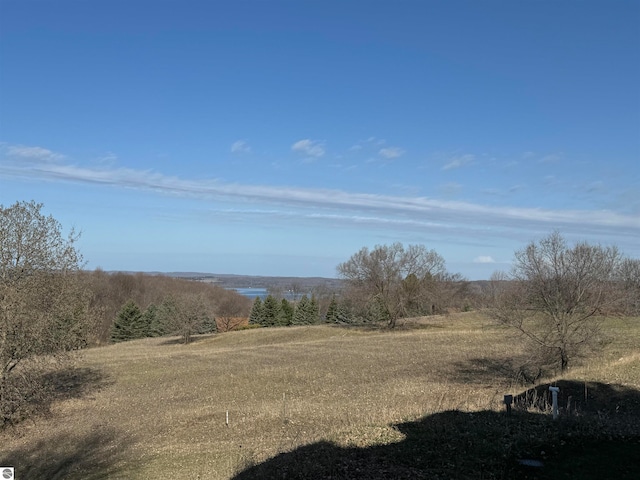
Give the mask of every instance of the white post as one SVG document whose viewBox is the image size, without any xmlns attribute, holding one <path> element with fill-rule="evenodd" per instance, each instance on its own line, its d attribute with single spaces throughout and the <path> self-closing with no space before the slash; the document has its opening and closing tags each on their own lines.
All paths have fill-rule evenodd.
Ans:
<svg viewBox="0 0 640 480">
<path fill-rule="evenodd" d="M 555 387 L 551 386 L 549 388 L 552 394 L 552 404 L 553 418 L 554 420 L 558 418 L 558 397 L 559 387 Z"/>
</svg>

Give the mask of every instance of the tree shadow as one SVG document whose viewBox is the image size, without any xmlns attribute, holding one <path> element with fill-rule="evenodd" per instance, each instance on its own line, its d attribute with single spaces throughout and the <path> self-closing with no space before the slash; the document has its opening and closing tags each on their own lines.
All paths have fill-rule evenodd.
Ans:
<svg viewBox="0 0 640 480">
<path fill-rule="evenodd" d="M 483 358 L 478 357 L 455 363 L 456 374 L 456 378 L 467 384 L 480 384 L 493 383 L 497 380 L 508 382 L 519 380 L 519 375 L 521 368 L 519 359 L 513 358 L 504 359 L 488 358 Z"/>
<path fill-rule="evenodd" d="M 96 392 L 113 382 L 100 369 L 87 367 L 76 367 L 69 363 L 48 365 L 43 368 L 28 366 L 15 375 L 5 380 L 5 387 L 10 394 L 2 398 L 3 404 L 1 431 L 6 428 L 12 428 L 28 419 L 33 419 L 40 415 L 47 415 L 55 402 L 76 398 L 80 398 Z"/>
<path fill-rule="evenodd" d="M 102 427 L 87 434 L 75 437 L 68 434 L 58 435 L 52 435 L 48 438 L 44 438 L 35 443 L 15 448 L 11 451 L 0 453 L 0 466 L 14 466 L 16 479 L 27 480 L 31 479 L 35 480 L 46 479 L 52 480 L 63 479 L 92 479 L 96 480 L 117 478 L 123 467 L 124 453 L 127 449 L 128 444 L 119 437 L 115 429 L 107 427 Z"/>
<path fill-rule="evenodd" d="M 96 368 L 86 367 L 75 367 L 71 366 L 66 368 L 53 371 L 43 375 L 43 383 L 48 386 L 51 393 L 49 397 L 50 403 L 75 398 L 79 398 L 91 395 L 105 387 L 114 383 L 102 370 Z"/>
<path fill-rule="evenodd" d="M 209 339 L 217 335 L 216 333 L 209 333 L 205 334 L 196 334 L 191 336 L 190 341 L 186 344 L 184 343 L 184 339 L 181 337 L 172 337 L 165 340 L 158 344 L 161 346 L 173 345 L 191 345 L 199 343 Z"/>
<path fill-rule="evenodd" d="M 607 404 L 612 415 L 620 418 L 612 428 L 609 421 L 596 414 L 566 415 L 554 421 L 551 416 L 538 410 L 514 410 L 510 413 L 490 411 L 472 412 L 448 411 L 428 416 L 416 421 L 393 425 L 406 437 L 398 443 L 361 448 L 340 446 L 324 441 L 301 447 L 250 467 L 235 476 L 235 480 L 274 478 L 299 479 L 466 479 L 474 478 L 495 479 L 513 478 L 544 479 L 574 478 L 589 479 L 614 478 L 619 479 L 636 478 L 640 467 L 640 427 L 637 410 L 619 411 Z M 595 392 L 593 399 L 615 392 L 617 403 L 630 408 L 640 402 L 640 392 L 626 387 L 593 383 L 590 388 Z M 571 392 L 578 388 L 577 382 L 564 382 L 564 388 Z M 527 394 L 523 391 L 517 398 Z"/>
<path fill-rule="evenodd" d="M 0 451 L 0 465 L 15 467 L 15 477 L 22 479 L 99 479 L 114 478 L 120 470 L 125 452 L 131 441 L 122 440 L 114 427 L 99 425 L 91 431 L 77 436 L 69 433 L 47 433 L 36 442 L 25 443 L 8 451 Z M 43 373 L 41 382 L 47 394 L 37 397 L 34 411 L 47 415 L 54 402 L 88 397 L 115 382 L 99 368 L 67 366 Z M 19 425 L 13 425 L 2 434 L 20 437 L 24 434 Z"/>
</svg>

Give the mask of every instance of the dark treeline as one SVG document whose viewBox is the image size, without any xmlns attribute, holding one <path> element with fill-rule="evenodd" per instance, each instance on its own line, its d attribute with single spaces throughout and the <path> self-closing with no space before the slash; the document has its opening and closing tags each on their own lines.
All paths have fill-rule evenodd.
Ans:
<svg viewBox="0 0 640 480">
<path fill-rule="evenodd" d="M 90 309 L 95 319 L 94 342 L 100 344 L 144 336 L 153 336 L 172 333 L 183 334 L 180 323 L 188 323 L 190 319 L 179 319 L 178 309 L 181 305 L 183 312 L 189 308 L 196 310 L 197 321 L 205 325 L 197 325 L 193 333 L 201 333 L 203 329 L 211 331 L 227 331 L 237 327 L 248 317 L 251 306 L 251 300 L 233 291 L 209 284 L 159 275 L 120 273 L 109 273 L 98 269 L 91 272 L 81 272 L 83 283 L 90 290 L 92 297 Z M 117 332 L 118 320 L 124 319 L 134 320 L 130 332 Z M 143 318 L 142 327 L 138 318 L 138 312 Z M 161 318 L 154 313 L 164 313 L 166 318 Z"/>
</svg>

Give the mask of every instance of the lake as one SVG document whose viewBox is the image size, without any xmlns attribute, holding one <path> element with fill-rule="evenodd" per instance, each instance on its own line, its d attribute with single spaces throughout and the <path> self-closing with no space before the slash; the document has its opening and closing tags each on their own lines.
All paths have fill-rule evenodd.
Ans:
<svg viewBox="0 0 640 480">
<path fill-rule="evenodd" d="M 230 290 L 234 290 L 242 295 L 247 297 L 253 300 L 258 297 L 263 300 L 269 295 L 268 288 L 241 287 L 239 288 L 230 288 Z M 300 299 L 304 294 L 299 293 L 295 294 L 291 292 L 284 292 L 283 297 L 290 301 L 296 301 Z M 310 298 L 312 294 L 308 293 L 306 295 Z"/>
<path fill-rule="evenodd" d="M 230 290 L 234 290 L 243 295 L 252 299 L 259 297 L 263 300 L 268 296 L 268 290 L 265 288 L 233 288 Z"/>
</svg>

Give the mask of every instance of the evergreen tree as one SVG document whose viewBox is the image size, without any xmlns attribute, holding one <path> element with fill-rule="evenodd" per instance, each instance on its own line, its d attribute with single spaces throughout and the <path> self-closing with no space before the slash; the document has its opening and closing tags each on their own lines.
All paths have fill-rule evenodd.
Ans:
<svg viewBox="0 0 640 480">
<path fill-rule="evenodd" d="M 293 323 L 297 325 L 301 325 L 309 323 L 308 320 L 309 311 L 310 303 L 308 297 L 305 295 L 303 295 L 296 306 Z"/>
<path fill-rule="evenodd" d="M 142 316 L 143 322 L 146 326 L 146 336 L 151 337 L 157 337 L 165 335 L 167 332 L 167 328 L 163 321 L 163 319 L 158 306 L 154 304 L 150 304 L 144 312 Z"/>
<path fill-rule="evenodd" d="M 312 294 L 311 299 L 309 305 L 309 313 L 308 317 L 309 323 L 313 324 L 318 323 L 319 319 L 319 304 L 314 294 Z"/>
<path fill-rule="evenodd" d="M 212 333 L 216 333 L 218 330 L 216 319 L 212 315 L 206 314 L 202 321 L 202 324 L 198 327 L 197 333 L 201 334 Z"/>
<path fill-rule="evenodd" d="M 170 296 L 164 298 L 163 302 L 158 308 L 156 314 L 156 321 L 157 327 L 155 328 L 163 334 L 161 335 L 170 335 L 176 333 L 175 322 L 174 320 L 178 314 L 178 307 L 175 298 Z"/>
<path fill-rule="evenodd" d="M 338 309 L 339 309 L 337 300 L 336 300 L 335 296 L 333 296 L 329 305 L 328 308 L 325 319 L 326 319 L 326 322 L 331 323 L 338 323 Z"/>
<path fill-rule="evenodd" d="M 253 304 L 249 317 L 249 324 L 254 325 L 265 325 L 265 319 L 264 306 L 262 301 L 260 297 L 256 297 Z"/>
<path fill-rule="evenodd" d="M 143 323 L 145 327 L 145 336 L 149 337 L 158 336 L 153 334 L 152 331 L 153 325 L 155 321 L 156 314 L 157 308 L 154 304 L 150 304 L 145 310 L 142 314 L 141 323 Z"/>
<path fill-rule="evenodd" d="M 130 300 L 122 308 L 118 314 L 112 328 L 111 338 L 113 342 L 119 342 L 143 337 L 144 331 L 142 316 L 140 309 L 134 301 Z"/>
<path fill-rule="evenodd" d="M 281 312 L 281 303 L 276 300 L 276 298 L 271 295 L 268 295 L 265 300 L 263 306 L 264 315 L 263 322 L 263 326 L 274 326 L 280 324 Z"/>
<path fill-rule="evenodd" d="M 300 325 L 317 323 L 319 316 L 319 306 L 314 294 L 310 299 L 304 294 L 298 303 L 294 317 L 294 323 Z"/>
<path fill-rule="evenodd" d="M 279 324 L 284 325 L 289 325 L 293 324 L 294 320 L 294 309 L 292 305 L 283 297 L 281 304 L 281 313 L 280 315 Z"/>
<path fill-rule="evenodd" d="M 347 307 L 343 304 L 337 301 L 335 297 L 333 297 L 329 305 L 326 316 L 326 321 L 329 323 L 350 323 L 352 320 L 352 316 Z"/>
</svg>

